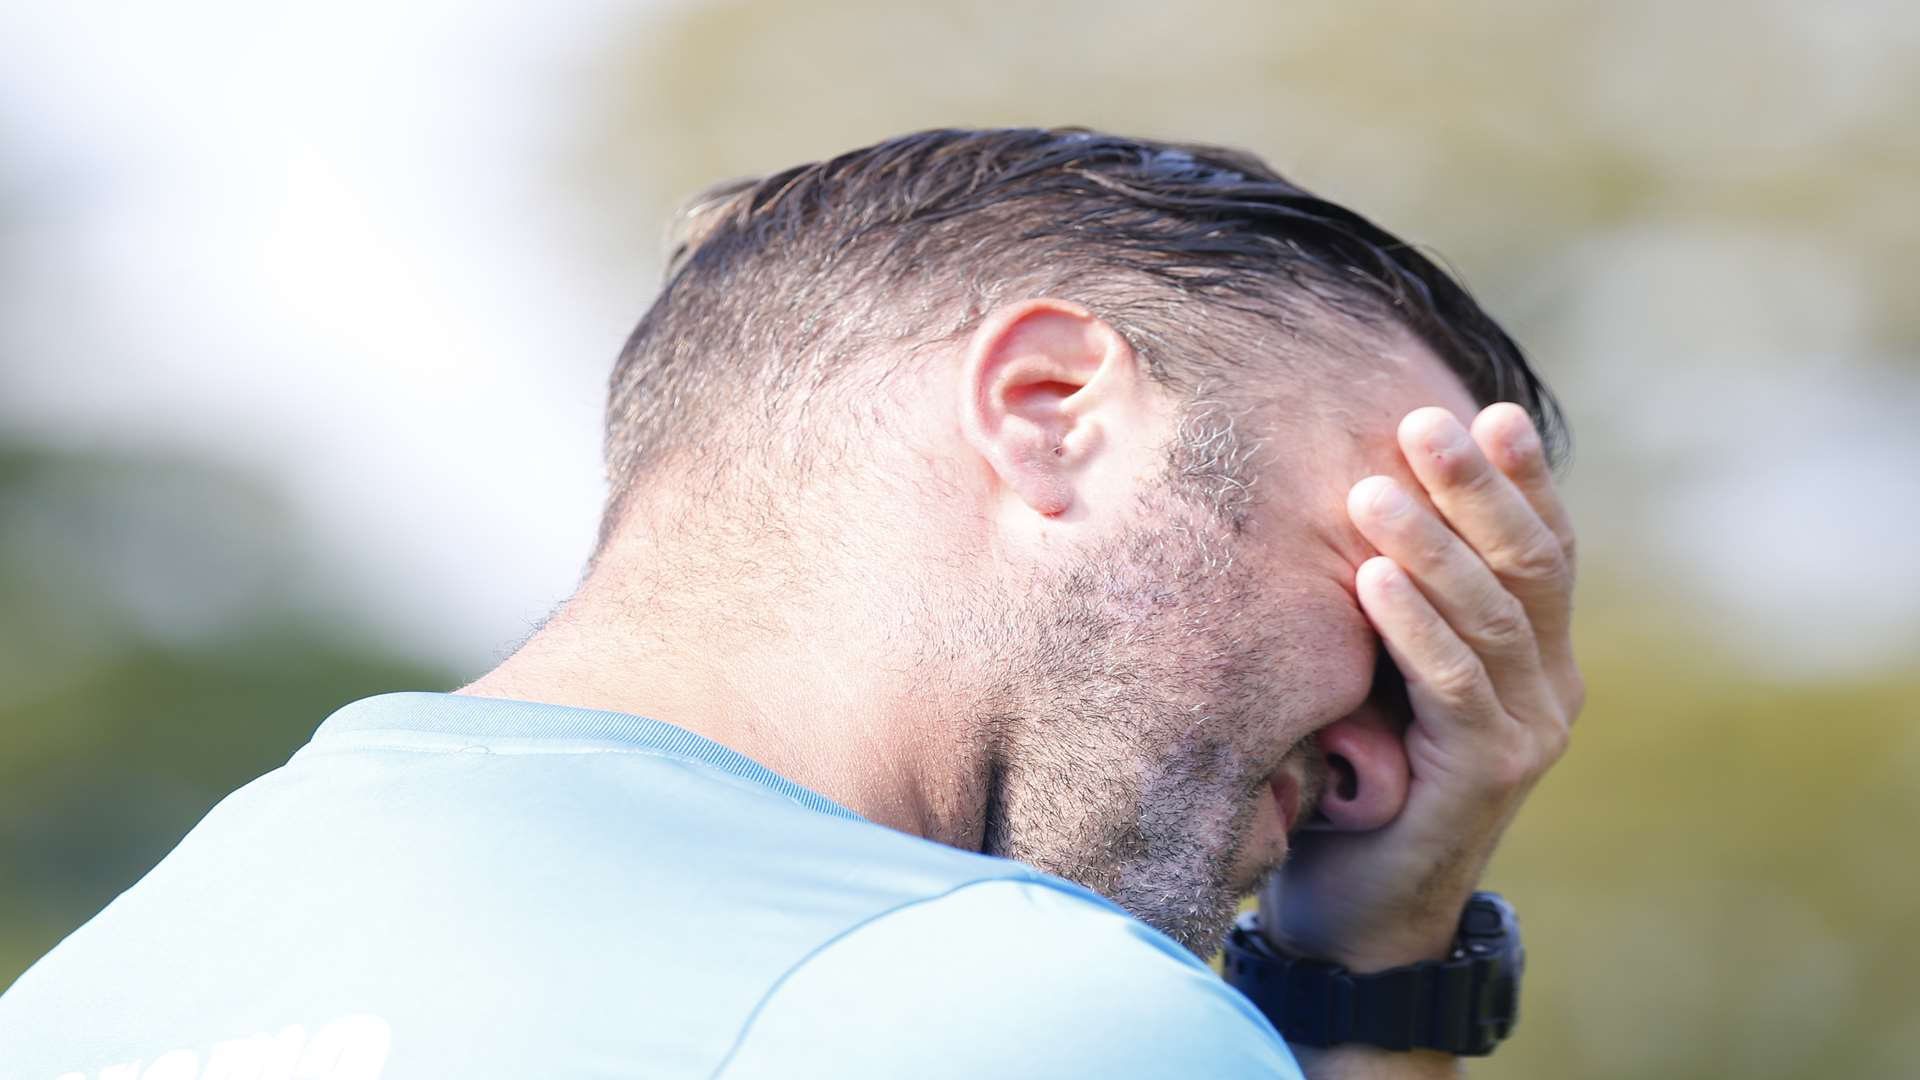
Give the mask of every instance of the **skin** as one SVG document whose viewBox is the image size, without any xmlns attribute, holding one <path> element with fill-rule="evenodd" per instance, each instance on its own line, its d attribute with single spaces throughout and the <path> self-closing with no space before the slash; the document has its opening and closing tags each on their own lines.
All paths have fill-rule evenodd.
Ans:
<svg viewBox="0 0 1920 1080">
<path fill-rule="evenodd" d="M 882 422 L 848 426 L 840 464 L 771 498 L 692 502 L 665 481 L 635 501 L 579 592 L 524 648 L 463 692 L 632 712 L 668 720 L 732 747 L 880 823 L 960 847 L 1013 856 L 1092 886 L 1201 953 L 1212 952 L 1238 899 L 1261 884 L 1269 932 L 1285 947 L 1365 971 L 1440 956 L 1497 840 L 1532 785 L 1561 753 L 1582 693 L 1567 634 L 1573 540 L 1523 411 L 1506 404 L 1481 410 L 1437 358 L 1412 340 L 1389 342 L 1325 389 L 1304 378 L 1248 407 L 1243 434 L 1262 439 L 1255 499 L 1239 529 L 1166 483 L 1181 403 L 1152 379 L 1123 337 L 1079 305 L 1038 298 L 991 311 L 966 339 L 900 370 L 859 409 Z M 1449 1075 L 1449 1058 L 1348 1049 L 1300 1056 L 1313 1077 Z M 1406 682 L 1374 677 L 1382 644 Z"/>
</svg>

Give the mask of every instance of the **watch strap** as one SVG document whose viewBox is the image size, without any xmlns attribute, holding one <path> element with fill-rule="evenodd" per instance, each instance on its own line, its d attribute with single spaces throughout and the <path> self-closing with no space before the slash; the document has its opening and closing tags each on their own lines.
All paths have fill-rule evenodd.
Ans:
<svg viewBox="0 0 1920 1080">
<path fill-rule="evenodd" d="M 1494 896 L 1500 910 L 1490 912 L 1482 898 L 1493 894 L 1477 894 L 1462 921 L 1461 938 L 1450 958 L 1365 974 L 1352 973 L 1337 964 L 1282 955 L 1259 933 L 1256 912 L 1243 913 L 1229 936 L 1223 960 L 1225 978 L 1260 1007 L 1288 1042 L 1319 1047 L 1356 1042 L 1393 1050 L 1433 1049 L 1464 1056 L 1488 1055 L 1510 1032 L 1516 1018 L 1519 956 L 1516 930 L 1511 936 L 1512 910 Z"/>
</svg>

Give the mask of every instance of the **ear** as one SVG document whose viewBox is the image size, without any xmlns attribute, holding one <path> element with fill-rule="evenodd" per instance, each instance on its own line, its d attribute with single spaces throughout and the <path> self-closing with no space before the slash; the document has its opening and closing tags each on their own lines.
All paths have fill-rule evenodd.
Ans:
<svg viewBox="0 0 1920 1080">
<path fill-rule="evenodd" d="M 1320 730 L 1315 736 L 1328 764 L 1328 778 L 1318 806 L 1324 828 L 1342 831 L 1372 831 L 1395 821 L 1405 804 L 1410 786 L 1410 767 L 1401 731 L 1386 709 L 1371 700 L 1354 713 Z"/>
<path fill-rule="evenodd" d="M 1078 304 L 1055 299 L 1029 299 L 997 309 L 983 320 L 966 343 L 961 367 L 959 417 L 962 433 L 1010 497 L 1042 518 L 1058 518 L 1084 506 L 1091 496 L 1133 479 L 1138 450 L 1157 433 L 1146 426 L 1156 392 L 1129 343 L 1115 329 Z"/>
</svg>

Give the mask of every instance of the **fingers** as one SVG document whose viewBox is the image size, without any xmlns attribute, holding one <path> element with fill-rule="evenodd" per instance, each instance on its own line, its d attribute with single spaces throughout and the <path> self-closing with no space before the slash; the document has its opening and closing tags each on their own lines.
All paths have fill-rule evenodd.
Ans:
<svg viewBox="0 0 1920 1080">
<path fill-rule="evenodd" d="M 1472 547 L 1524 607 L 1542 647 L 1557 652 L 1568 631 L 1571 615 L 1572 566 L 1567 553 L 1570 540 L 1563 540 L 1513 479 L 1491 462 L 1470 433 L 1445 409 L 1430 407 L 1414 411 L 1400 424 L 1399 439 L 1406 459 L 1449 525 Z M 1540 502 L 1565 521 L 1549 481 L 1536 480 L 1522 463 L 1522 474 L 1535 488 Z M 1502 409 L 1484 421 L 1489 431 L 1511 436 L 1511 420 Z M 1500 457 L 1516 460 L 1527 455 L 1524 449 L 1497 451 Z M 1533 457 L 1539 457 L 1535 436 Z"/>
<path fill-rule="evenodd" d="M 1475 440 L 1490 461 L 1508 477 L 1560 543 L 1567 567 L 1567 601 L 1564 608 L 1571 622 L 1573 580 L 1577 573 L 1577 542 L 1571 518 L 1558 493 L 1539 435 L 1526 411 L 1516 403 L 1504 402 L 1487 407 L 1475 418 L 1471 430 Z M 1570 625 L 1565 632 L 1550 635 L 1542 641 L 1542 653 L 1570 724 L 1585 702 L 1585 685 L 1573 655 Z"/>
<path fill-rule="evenodd" d="M 1500 402 L 1486 408 L 1475 418 L 1471 430 L 1475 440 L 1491 462 L 1505 474 L 1559 541 L 1569 566 L 1575 562 L 1576 538 L 1570 517 L 1558 494 L 1539 435 L 1525 410 L 1513 402 Z"/>
<path fill-rule="evenodd" d="M 1451 636 L 1473 652 L 1476 661 L 1485 665 L 1487 679 L 1507 707 L 1536 714 L 1545 705 L 1540 653 L 1528 612 L 1481 558 L 1453 530 L 1390 478 L 1376 475 L 1357 483 L 1349 495 L 1349 514 L 1368 541 L 1398 567 L 1394 572 L 1414 579 L 1426 607 L 1443 620 Z"/>
<path fill-rule="evenodd" d="M 1461 636 L 1401 567 L 1382 555 L 1362 563 L 1355 580 L 1360 601 L 1406 683 L 1410 704 L 1419 723 L 1433 728 L 1434 745 L 1448 747 L 1449 768 L 1457 772 L 1471 772 L 1497 788 L 1523 790 L 1565 750 L 1566 726 L 1556 722 L 1531 722 L 1513 714 L 1497 690 L 1488 663 Z"/>
<path fill-rule="evenodd" d="M 1406 682 L 1417 716 L 1460 727 L 1484 728 L 1505 715 L 1480 656 L 1460 636 L 1393 559 L 1382 556 L 1369 559 L 1357 570 L 1356 585 L 1360 602 Z"/>
<path fill-rule="evenodd" d="M 1376 556 L 1361 565 L 1355 581 L 1363 610 L 1379 632 L 1389 654 L 1404 679 L 1417 730 L 1424 726 L 1435 753 L 1427 759 L 1440 773 L 1427 776 L 1428 781 L 1450 776 L 1454 782 L 1427 786 L 1424 790 L 1454 799 L 1493 789 L 1514 789 L 1526 783 L 1516 749 L 1527 742 L 1503 708 L 1480 656 L 1458 636 L 1406 573 L 1389 558 Z"/>
</svg>

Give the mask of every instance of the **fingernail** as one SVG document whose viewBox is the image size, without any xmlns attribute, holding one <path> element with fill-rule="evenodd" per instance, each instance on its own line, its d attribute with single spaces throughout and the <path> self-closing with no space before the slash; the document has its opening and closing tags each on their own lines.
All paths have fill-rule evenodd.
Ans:
<svg viewBox="0 0 1920 1080">
<path fill-rule="evenodd" d="M 1382 556 L 1376 556 L 1367 563 L 1376 564 L 1371 572 L 1382 589 L 1393 591 L 1401 589 L 1406 584 L 1406 578 L 1397 565 L 1389 558 Z"/>
<path fill-rule="evenodd" d="M 1469 439 L 1468 431 L 1460 425 L 1456 419 L 1449 415 L 1438 420 L 1429 430 L 1426 443 L 1431 451 L 1439 453 L 1452 452 L 1463 448 Z"/>
<path fill-rule="evenodd" d="M 1532 424 L 1529 423 L 1516 429 L 1508 440 L 1508 450 L 1516 459 L 1530 457 L 1540 452 L 1541 442 Z"/>
<path fill-rule="evenodd" d="M 1399 484 L 1388 478 L 1376 478 L 1375 489 L 1371 494 L 1370 505 L 1374 513 L 1383 518 L 1395 517 L 1406 512 L 1412 505 L 1411 500 Z"/>
</svg>

